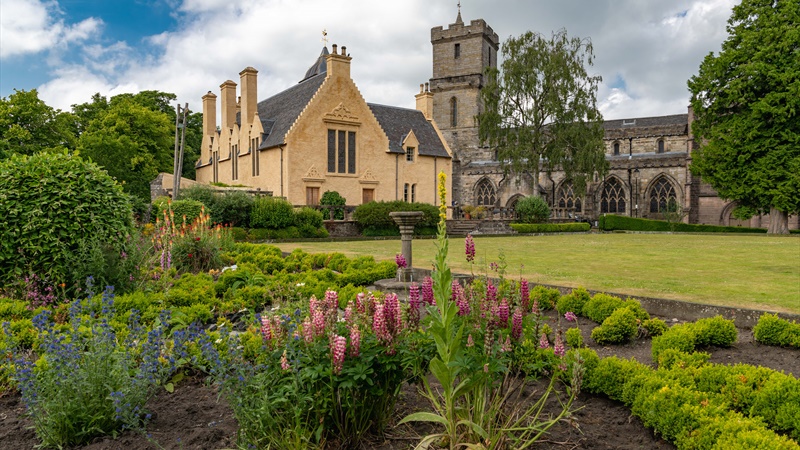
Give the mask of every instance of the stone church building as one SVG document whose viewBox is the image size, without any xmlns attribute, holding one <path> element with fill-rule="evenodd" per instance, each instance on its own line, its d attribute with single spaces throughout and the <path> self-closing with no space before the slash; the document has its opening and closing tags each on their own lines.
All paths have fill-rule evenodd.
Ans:
<svg viewBox="0 0 800 450">
<path fill-rule="evenodd" d="M 562 173 L 540 173 L 538 181 L 528 175 L 506 177 L 493 149 L 480 145 L 476 116 L 482 111 L 479 93 L 484 83 L 485 67 L 496 67 L 500 42 L 498 36 L 484 20 L 473 20 L 468 24 L 464 23 L 459 12 L 456 21 L 446 28 L 439 26 L 431 29 L 433 61 L 430 90 L 433 94 L 433 116 L 453 153 L 453 197 L 459 205 L 481 205 L 494 212 L 509 208 L 522 196 L 539 195 L 547 199 L 556 218 L 580 218 L 594 219 L 605 213 L 657 219 L 663 218 L 662 212 L 668 209 L 682 211 L 684 221 L 691 223 L 764 227 L 768 226 L 768 215 L 742 222 L 730 216 L 736 204 L 721 199 L 711 187 L 692 174 L 689 169 L 692 151 L 698 147 L 691 134 L 692 113 L 654 117 L 645 117 L 604 121 L 606 158 L 609 163 L 609 171 L 604 179 L 591 183 L 585 193 L 575 192 Z M 798 217 L 789 217 L 789 228 L 798 228 Z"/>
<path fill-rule="evenodd" d="M 336 191 L 346 199 L 348 206 L 374 201 L 399 200 L 437 204 L 437 174 L 442 171 L 450 178 L 452 174 L 452 160 L 449 147 L 433 120 L 433 94 L 422 86 L 416 97 L 416 110 L 366 103 L 350 74 L 351 58 L 344 47 L 333 45 L 330 54 L 326 46 L 318 58 L 297 84 L 265 100 L 257 101 L 257 70 L 249 66 L 240 72 L 239 95 L 237 99 L 237 84 L 230 79 L 220 85 L 221 121 L 216 120 L 217 96 L 209 91 L 203 98 L 203 138 L 200 158 L 197 163 L 196 177 L 198 182 L 248 186 L 285 198 L 294 205 L 317 205 L 324 191 Z"/>
</svg>

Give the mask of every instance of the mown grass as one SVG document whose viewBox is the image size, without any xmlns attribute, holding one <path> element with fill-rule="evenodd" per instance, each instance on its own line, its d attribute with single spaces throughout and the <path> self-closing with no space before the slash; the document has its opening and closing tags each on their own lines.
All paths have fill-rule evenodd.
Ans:
<svg viewBox="0 0 800 450">
<path fill-rule="evenodd" d="M 598 234 L 484 237 L 476 238 L 476 274 L 488 273 L 490 262 L 499 262 L 502 254 L 506 264 L 509 277 L 523 277 L 533 282 L 614 292 L 635 296 L 646 296 L 728 306 L 800 313 L 800 240 L 796 237 L 776 237 L 757 235 L 625 234 Z M 300 247 L 307 252 L 341 252 L 348 256 L 372 255 L 377 259 L 392 259 L 400 250 L 400 240 L 371 241 L 281 243 L 276 245 L 286 252 Z M 413 242 L 415 267 L 430 267 L 435 251 L 435 240 L 424 239 Z M 470 273 L 471 268 L 464 258 L 464 238 L 452 238 L 448 261 L 455 272 Z"/>
</svg>

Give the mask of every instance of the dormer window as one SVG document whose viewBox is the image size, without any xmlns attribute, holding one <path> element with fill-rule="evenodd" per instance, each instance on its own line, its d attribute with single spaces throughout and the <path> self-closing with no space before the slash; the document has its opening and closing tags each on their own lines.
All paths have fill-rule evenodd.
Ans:
<svg viewBox="0 0 800 450">
<path fill-rule="evenodd" d="M 414 160 L 414 154 L 415 148 L 413 147 L 407 147 L 406 150 L 406 161 L 409 162 L 413 162 Z"/>
</svg>

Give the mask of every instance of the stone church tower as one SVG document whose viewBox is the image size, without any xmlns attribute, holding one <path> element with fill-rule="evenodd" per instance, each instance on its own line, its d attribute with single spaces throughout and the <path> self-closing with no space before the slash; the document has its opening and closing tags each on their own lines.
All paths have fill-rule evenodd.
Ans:
<svg viewBox="0 0 800 450">
<path fill-rule="evenodd" d="M 476 116 L 481 112 L 480 90 L 484 85 L 484 72 L 487 67 L 496 67 L 499 44 L 498 35 L 482 19 L 472 20 L 469 25 L 465 25 L 459 11 L 456 21 L 446 29 L 441 26 L 431 28 L 431 40 L 433 51 L 433 75 L 430 81 L 430 90 L 433 94 L 433 117 L 453 152 L 453 199 L 460 204 L 476 203 L 472 197 L 472 180 L 465 179 L 463 171 L 471 163 L 479 161 L 494 161 L 494 152 L 487 147 L 480 146 Z"/>
</svg>

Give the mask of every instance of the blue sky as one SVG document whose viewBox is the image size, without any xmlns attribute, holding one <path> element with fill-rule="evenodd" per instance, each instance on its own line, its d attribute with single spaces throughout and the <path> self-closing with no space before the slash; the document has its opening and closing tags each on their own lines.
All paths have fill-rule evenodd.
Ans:
<svg viewBox="0 0 800 450">
<path fill-rule="evenodd" d="M 263 99 L 296 83 L 321 50 L 321 29 L 327 29 L 331 44 L 346 45 L 353 58 L 352 75 L 367 101 L 412 108 L 419 84 L 431 77 L 430 27 L 452 23 L 456 15 L 456 0 L 405 0 L 394 2 L 363 0 L 4 0 L 0 4 L 0 96 L 8 96 L 15 89 L 36 89 L 48 104 L 63 109 L 88 100 L 96 92 L 107 95 L 153 89 L 176 93 L 180 100 L 199 110 L 201 95 L 210 90 L 216 92 L 225 79 L 238 80 L 238 73 L 249 65 L 259 70 L 258 96 Z M 572 35 L 592 38 L 596 64 L 589 70 L 604 77 L 597 95 L 601 109 L 608 119 L 685 113 L 688 102 L 686 83 L 706 54 L 718 50 L 726 36 L 725 24 L 735 0 L 673 0 L 666 2 L 631 0 L 462 0 L 462 16 L 466 22 L 483 17 L 503 40 L 531 29 L 548 34 L 563 27 Z"/>
</svg>

